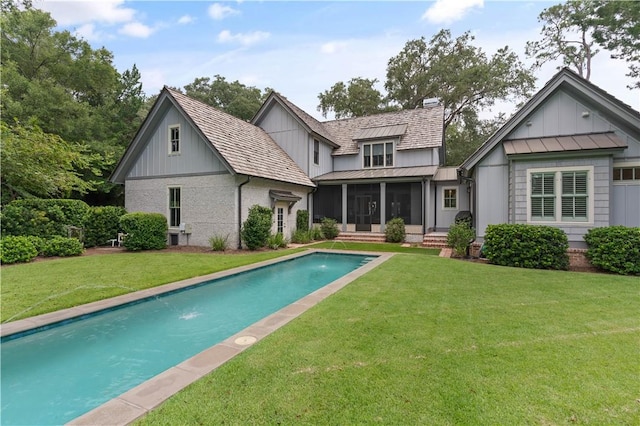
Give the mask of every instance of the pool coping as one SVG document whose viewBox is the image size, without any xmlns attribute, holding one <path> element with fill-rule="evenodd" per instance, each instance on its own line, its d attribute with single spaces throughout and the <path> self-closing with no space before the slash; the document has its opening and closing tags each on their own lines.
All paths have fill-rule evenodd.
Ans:
<svg viewBox="0 0 640 426">
<path fill-rule="evenodd" d="M 304 251 L 244 266 L 171 283 L 111 298 L 0 325 L 0 337 L 55 323 L 175 290 L 195 285 L 207 281 L 270 265 L 314 253 L 334 253 L 376 256 L 375 259 L 249 326 L 219 343 L 172 367 L 77 418 L 70 421 L 67 425 L 126 425 L 141 417 L 179 391 L 212 371 L 294 319 L 329 296 L 335 293 L 354 280 L 367 273 L 392 257 L 395 253 L 322 249 L 309 249 Z"/>
</svg>

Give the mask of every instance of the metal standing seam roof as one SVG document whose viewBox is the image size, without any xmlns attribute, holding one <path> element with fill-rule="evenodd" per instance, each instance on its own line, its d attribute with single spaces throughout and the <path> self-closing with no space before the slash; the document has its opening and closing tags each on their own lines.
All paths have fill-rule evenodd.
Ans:
<svg viewBox="0 0 640 426">
<path fill-rule="evenodd" d="M 385 138 L 401 136 L 405 134 L 407 127 L 407 123 L 403 124 L 373 127 L 367 128 L 359 129 L 352 138 L 358 141 L 365 140 Z"/>
<path fill-rule="evenodd" d="M 315 185 L 304 172 L 268 134 L 260 128 L 169 88 L 164 88 L 168 93 L 191 119 L 205 137 L 228 163 L 235 173 L 312 187 Z"/>
<path fill-rule="evenodd" d="M 613 132 L 607 132 L 603 133 L 595 133 L 574 135 L 537 138 L 530 138 L 510 140 L 504 140 L 503 145 L 506 156 L 539 153 L 551 153 L 605 149 L 622 149 L 627 148 L 627 144 L 618 136 Z"/>
<path fill-rule="evenodd" d="M 350 180 L 371 179 L 406 178 L 433 176 L 437 172 L 438 166 L 420 166 L 418 167 L 388 168 L 380 168 L 359 170 L 341 171 L 331 172 L 315 177 L 313 180 L 317 182 L 324 181 Z"/>
</svg>

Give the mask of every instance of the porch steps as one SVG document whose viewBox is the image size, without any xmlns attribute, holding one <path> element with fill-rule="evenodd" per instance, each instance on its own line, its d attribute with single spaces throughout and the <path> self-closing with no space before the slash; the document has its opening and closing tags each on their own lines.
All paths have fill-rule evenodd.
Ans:
<svg viewBox="0 0 640 426">
<path fill-rule="evenodd" d="M 385 233 L 375 233 L 365 232 L 367 233 L 359 232 L 341 232 L 335 240 L 342 241 L 347 241 L 370 242 L 385 242 L 386 238 Z"/>
<path fill-rule="evenodd" d="M 430 248 L 447 248 L 447 233 L 435 232 L 433 233 L 425 234 L 423 238 L 422 246 Z"/>
</svg>

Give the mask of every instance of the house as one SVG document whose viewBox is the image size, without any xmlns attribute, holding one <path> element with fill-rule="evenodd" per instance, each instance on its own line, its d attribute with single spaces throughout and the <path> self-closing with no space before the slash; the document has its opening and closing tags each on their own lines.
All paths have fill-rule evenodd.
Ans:
<svg viewBox="0 0 640 426">
<path fill-rule="evenodd" d="M 542 224 L 556 226 L 566 232 L 571 247 L 584 247 L 583 237 L 590 228 L 613 225 L 640 227 L 640 113 L 565 67 L 559 72 L 458 168 L 461 181 L 467 183 L 474 226 L 481 242 L 488 225 L 506 223 Z"/>
<path fill-rule="evenodd" d="M 459 184 L 455 169 L 441 169 L 443 151 L 443 106 L 436 104 L 425 104 L 423 108 L 348 119 L 319 122 L 276 91 L 270 94 L 250 124 L 165 87 L 114 171 L 111 181 L 125 184 L 125 206 L 128 211 L 162 212 L 169 220 L 169 244 L 207 245 L 211 236 L 228 236 L 230 245 L 240 245 L 240 227 L 246 219 L 249 207 L 255 204 L 272 207 L 274 214 L 273 232 L 282 232 L 288 239 L 294 230 L 297 209 L 308 210 L 314 224 L 327 217 L 336 219 L 343 232 L 382 233 L 389 218 L 402 217 L 407 225 L 408 240 L 421 241 L 426 232 L 449 227 L 458 211 L 468 209 L 467 199 L 459 193 L 467 187 Z"/>
</svg>

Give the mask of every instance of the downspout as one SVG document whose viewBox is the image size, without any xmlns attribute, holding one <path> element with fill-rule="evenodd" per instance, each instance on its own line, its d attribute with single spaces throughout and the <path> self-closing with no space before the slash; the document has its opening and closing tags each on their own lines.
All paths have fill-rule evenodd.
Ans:
<svg viewBox="0 0 640 426">
<path fill-rule="evenodd" d="M 238 189 L 238 222 L 239 220 L 238 229 L 238 249 L 242 249 L 242 240 L 241 236 L 242 224 L 242 186 L 250 182 L 252 177 L 247 175 L 247 180 L 239 184 Z"/>
<path fill-rule="evenodd" d="M 318 190 L 318 186 L 317 186 L 307 193 L 307 211 L 309 214 L 309 222 L 307 225 L 309 228 L 313 226 L 313 216 L 311 211 L 310 210 L 310 195 L 312 196 Z M 314 204 L 314 208 L 315 210 L 315 206 Z"/>
</svg>

